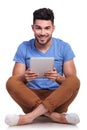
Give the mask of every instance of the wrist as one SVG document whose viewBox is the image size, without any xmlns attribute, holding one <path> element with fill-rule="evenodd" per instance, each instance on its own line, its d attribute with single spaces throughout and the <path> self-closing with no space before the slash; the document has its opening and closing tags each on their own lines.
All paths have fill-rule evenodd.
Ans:
<svg viewBox="0 0 87 130">
<path fill-rule="evenodd" d="M 25 74 L 21 76 L 21 80 L 25 83 L 27 83 L 27 81 L 25 77 Z"/>
<path fill-rule="evenodd" d="M 65 79 L 65 77 L 58 74 L 56 78 L 56 82 L 60 83 L 61 84 Z"/>
</svg>

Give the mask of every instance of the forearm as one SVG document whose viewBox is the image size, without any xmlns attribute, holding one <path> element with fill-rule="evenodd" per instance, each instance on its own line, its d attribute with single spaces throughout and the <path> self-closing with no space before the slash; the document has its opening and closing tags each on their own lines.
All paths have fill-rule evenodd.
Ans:
<svg viewBox="0 0 87 130">
<path fill-rule="evenodd" d="M 27 83 L 27 81 L 25 77 L 25 74 L 14 74 L 11 76 L 15 76 L 19 78 L 19 80 L 23 81 L 21 82 Z"/>
<path fill-rule="evenodd" d="M 27 83 L 28 82 L 25 77 L 25 73 L 24 75 L 21 75 L 20 78 L 22 82 Z"/>
</svg>

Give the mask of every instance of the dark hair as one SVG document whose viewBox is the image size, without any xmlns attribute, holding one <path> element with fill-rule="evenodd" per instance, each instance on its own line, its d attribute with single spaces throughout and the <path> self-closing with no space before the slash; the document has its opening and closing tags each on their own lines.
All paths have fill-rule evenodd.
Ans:
<svg viewBox="0 0 87 130">
<path fill-rule="evenodd" d="M 54 14 L 52 10 L 48 8 L 41 8 L 39 9 L 34 11 L 33 14 L 33 22 L 34 24 L 36 19 L 47 20 L 51 20 L 52 24 L 54 24 Z"/>
</svg>

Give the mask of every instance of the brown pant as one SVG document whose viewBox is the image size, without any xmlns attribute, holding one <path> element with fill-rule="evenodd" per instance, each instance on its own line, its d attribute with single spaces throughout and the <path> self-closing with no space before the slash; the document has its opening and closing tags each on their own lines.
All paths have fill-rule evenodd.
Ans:
<svg viewBox="0 0 87 130">
<path fill-rule="evenodd" d="M 25 85 L 26 84 L 22 82 L 19 77 L 15 76 L 10 77 L 7 81 L 6 86 L 7 90 L 11 96 L 23 110 L 25 112 L 23 113 L 28 113 L 32 111 L 34 109 L 40 104 L 42 103 L 47 108 L 49 112 L 56 111 L 60 113 L 65 112 L 68 110 L 68 106 L 69 106 L 76 96 L 78 92 L 80 86 L 80 82 L 78 78 L 74 75 L 73 75 L 69 77 L 65 79 L 65 80 L 60 86 L 60 87 L 55 90 L 35 90 L 30 88 Z"/>
</svg>

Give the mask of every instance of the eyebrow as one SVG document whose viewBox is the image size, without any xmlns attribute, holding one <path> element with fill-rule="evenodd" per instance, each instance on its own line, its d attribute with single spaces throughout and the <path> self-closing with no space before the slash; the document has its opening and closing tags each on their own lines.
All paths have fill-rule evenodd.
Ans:
<svg viewBox="0 0 87 130">
<path fill-rule="evenodd" d="M 37 27 L 42 28 L 42 27 L 38 25 L 34 25 Z M 44 28 L 51 28 L 51 26 L 47 26 Z"/>
</svg>

